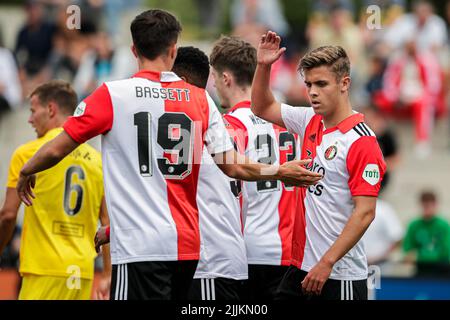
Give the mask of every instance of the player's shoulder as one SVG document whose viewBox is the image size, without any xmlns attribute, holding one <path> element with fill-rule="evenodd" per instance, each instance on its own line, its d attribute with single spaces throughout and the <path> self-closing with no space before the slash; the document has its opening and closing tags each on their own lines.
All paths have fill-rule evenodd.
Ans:
<svg viewBox="0 0 450 320">
<path fill-rule="evenodd" d="M 350 143 L 358 142 L 363 143 L 367 141 L 372 141 L 370 142 L 376 141 L 376 136 L 372 129 L 364 122 L 359 122 L 351 127 L 345 134 L 345 136 Z"/>
<path fill-rule="evenodd" d="M 32 155 L 42 146 L 43 142 L 39 139 L 35 139 L 24 143 L 19 146 L 14 150 L 13 154 L 13 158 L 16 157 L 23 157 L 27 158 L 27 157 L 31 158 Z"/>
</svg>

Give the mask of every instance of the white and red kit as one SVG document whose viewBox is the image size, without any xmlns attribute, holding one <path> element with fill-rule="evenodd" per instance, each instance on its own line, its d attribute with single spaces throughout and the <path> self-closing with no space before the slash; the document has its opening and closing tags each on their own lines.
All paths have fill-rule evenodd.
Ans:
<svg viewBox="0 0 450 320">
<path fill-rule="evenodd" d="M 243 216 L 245 221 L 244 226 L 244 238 L 247 250 L 248 264 L 284 266 L 289 266 L 291 261 L 291 250 L 293 225 L 297 204 L 297 188 L 286 185 L 280 181 L 274 180 L 252 182 L 243 182 Z M 235 106 L 224 116 L 225 122 L 229 123 L 233 128 L 238 141 L 238 150 L 244 150 L 243 154 L 255 161 L 263 163 L 278 165 L 297 158 L 298 151 L 297 136 L 290 133 L 285 129 L 268 122 L 254 115 L 250 108 L 250 101 L 243 101 Z"/>
<path fill-rule="evenodd" d="M 102 133 L 102 150 L 105 193 L 111 228 L 111 256 L 113 264 L 147 261 L 199 260 L 200 243 L 198 213 L 196 197 L 202 152 L 205 144 L 209 153 L 222 153 L 233 148 L 219 112 L 206 91 L 188 84 L 171 72 L 141 71 L 130 79 L 106 82 L 80 104 L 72 117 L 68 119 L 64 126 L 65 131 L 76 141 L 80 143 Z"/>
<path fill-rule="evenodd" d="M 210 278 L 224 278 L 238 280 L 243 280 L 248 278 L 248 270 L 246 250 L 242 229 L 242 223 L 240 199 L 242 195 L 241 188 L 242 182 L 230 178 L 223 173 L 217 166 L 209 153 L 204 149 L 199 178 L 197 196 L 197 201 L 199 213 L 201 245 L 200 259 L 193 279 Z"/>
<path fill-rule="evenodd" d="M 308 273 L 319 261 L 326 252 L 334 243 L 342 232 L 352 214 L 354 207 L 353 196 L 372 196 L 377 197 L 386 166 L 375 136 L 371 129 L 364 122 L 364 115 L 356 113 L 344 120 L 335 127 L 325 129 L 321 116 L 315 114 L 312 108 L 296 107 L 282 104 L 281 110 L 282 118 L 287 129 L 292 132 L 298 133 L 302 140 L 302 159 L 314 159 L 307 169 L 323 174 L 323 179 L 314 186 L 301 189 L 301 200 L 299 206 L 303 211 L 297 214 L 295 223 L 293 241 L 293 264 Z M 330 279 L 341 280 L 362 280 L 367 278 L 367 261 L 362 241 L 359 241 L 349 252 L 334 265 Z"/>
</svg>

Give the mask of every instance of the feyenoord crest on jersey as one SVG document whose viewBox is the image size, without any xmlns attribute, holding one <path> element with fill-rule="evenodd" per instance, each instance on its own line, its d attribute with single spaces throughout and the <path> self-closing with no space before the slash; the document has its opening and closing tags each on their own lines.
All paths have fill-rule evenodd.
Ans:
<svg viewBox="0 0 450 320">
<path fill-rule="evenodd" d="M 324 157 L 325 155 L 326 160 L 330 160 L 334 159 L 337 154 L 337 147 L 335 145 L 331 145 L 333 146 L 328 147 L 325 152 Z"/>
</svg>

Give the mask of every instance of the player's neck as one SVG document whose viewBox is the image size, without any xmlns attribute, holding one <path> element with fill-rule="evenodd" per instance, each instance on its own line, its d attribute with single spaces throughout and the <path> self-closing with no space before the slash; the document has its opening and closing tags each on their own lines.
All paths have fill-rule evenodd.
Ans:
<svg viewBox="0 0 450 320">
<path fill-rule="evenodd" d="M 239 103 L 243 101 L 250 101 L 251 99 L 251 87 L 246 87 L 244 88 L 237 88 L 231 92 L 230 93 L 229 101 L 230 103 L 230 107 L 232 107 Z"/>
<path fill-rule="evenodd" d="M 349 101 L 347 101 L 336 108 L 334 112 L 329 114 L 325 116 L 323 116 L 323 120 L 325 128 L 332 128 L 336 126 L 341 122 L 353 114 L 352 106 L 351 105 Z"/>
<path fill-rule="evenodd" d="M 165 59 L 161 57 L 159 57 L 154 60 L 149 60 L 145 59 L 141 60 L 138 60 L 139 71 L 145 70 L 157 72 L 161 72 L 170 71 L 172 67 L 168 59 Z"/>
</svg>

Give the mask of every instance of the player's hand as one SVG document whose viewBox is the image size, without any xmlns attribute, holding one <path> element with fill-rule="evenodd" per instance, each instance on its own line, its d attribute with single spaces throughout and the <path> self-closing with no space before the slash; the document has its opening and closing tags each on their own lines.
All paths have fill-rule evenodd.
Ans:
<svg viewBox="0 0 450 320">
<path fill-rule="evenodd" d="M 102 277 L 99 281 L 98 286 L 95 291 L 94 294 L 94 300 L 109 300 L 110 296 L 111 278 L 111 276 L 102 276 Z"/>
<path fill-rule="evenodd" d="M 303 293 L 309 295 L 320 295 L 323 287 L 325 283 L 328 279 L 332 271 L 333 265 L 328 264 L 320 260 L 308 273 L 307 275 L 301 283 Z"/>
<path fill-rule="evenodd" d="M 307 159 L 305 160 L 296 160 L 290 161 L 285 163 L 279 167 L 279 172 L 280 180 L 287 184 L 296 186 L 305 187 L 316 184 L 316 183 L 323 178 L 322 174 L 316 173 L 306 169 L 304 166 L 311 162 L 311 159 Z"/>
<path fill-rule="evenodd" d="M 266 34 L 262 35 L 261 39 L 258 46 L 257 53 L 257 63 L 259 64 L 270 65 L 277 61 L 286 50 L 286 47 L 280 48 L 281 39 L 275 32 L 269 31 Z"/>
<path fill-rule="evenodd" d="M 95 249 L 98 254 L 100 252 L 100 248 L 101 246 L 110 242 L 110 240 L 106 233 L 106 231 L 107 227 L 106 226 L 100 227 L 97 231 L 94 239 Z"/>
<path fill-rule="evenodd" d="M 35 187 L 36 177 L 33 173 L 33 175 L 25 175 L 21 173 L 20 174 L 19 179 L 17 184 L 16 189 L 21 200 L 25 205 L 30 206 L 32 205 L 32 201 L 35 197 L 35 196 L 32 190 Z"/>
</svg>

